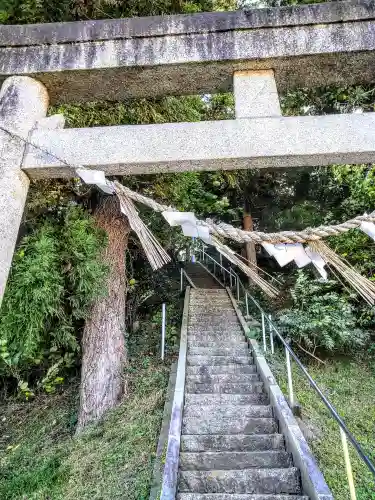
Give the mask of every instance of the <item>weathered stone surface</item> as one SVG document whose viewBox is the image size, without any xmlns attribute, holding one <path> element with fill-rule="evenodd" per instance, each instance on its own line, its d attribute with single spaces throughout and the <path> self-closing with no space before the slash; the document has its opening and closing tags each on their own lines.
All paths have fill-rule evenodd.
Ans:
<svg viewBox="0 0 375 500">
<path fill-rule="evenodd" d="M 255 469 L 233 470 L 189 471 L 181 471 L 179 478 L 179 492 L 218 493 L 286 493 L 297 494 L 301 493 L 298 469 L 294 468 L 287 468 L 283 469 Z"/>
<path fill-rule="evenodd" d="M 243 118 L 280 116 L 281 112 L 280 103 L 273 70 L 265 70 L 261 71 L 253 71 L 249 72 L 245 71 L 235 72 L 233 81 L 235 100 L 235 115 L 237 119 Z"/>
<path fill-rule="evenodd" d="M 334 4 L 308 5 L 302 8 L 298 7 L 241 10 L 230 12 L 219 12 L 188 15 L 152 16 L 140 18 L 129 18 L 74 22 L 33 24 L 27 25 L 2 25 L 0 31 L 0 46 L 16 46 L 39 45 L 51 43 L 66 43 L 70 42 L 138 38 L 177 34 L 202 33 L 240 29 L 266 27 L 276 27 L 323 23 L 327 24 L 345 21 L 357 21 L 372 18 L 374 14 L 372 2 L 366 1 L 355 2 L 351 1 Z"/>
<path fill-rule="evenodd" d="M 375 163 L 375 113 L 316 116 L 258 118 L 190 123 L 101 127 L 55 130 L 34 130 L 30 138 L 33 143 L 71 164 L 102 169 L 107 175 L 148 173 L 230 169 L 274 167 L 312 166 L 334 164 Z M 24 170 L 31 178 L 75 176 L 74 170 L 52 156 L 30 146 L 23 164 Z"/>
<path fill-rule="evenodd" d="M 200 373 L 202 374 L 187 375 L 186 381 L 192 383 L 207 383 L 211 384 L 230 383 L 244 383 L 258 381 L 260 380 L 258 373 L 243 374 L 225 373 L 218 374 Z"/>
<path fill-rule="evenodd" d="M 192 327 L 191 325 L 190 329 L 189 342 L 202 341 L 206 341 L 213 342 L 216 338 L 218 342 L 230 342 L 234 341 L 243 342 L 245 337 L 239 326 L 235 327 L 231 327 L 229 331 L 224 328 L 206 326 Z"/>
<path fill-rule="evenodd" d="M 186 392 L 191 393 L 209 393 L 246 394 L 250 392 L 262 392 L 263 388 L 263 382 L 233 382 L 235 383 L 227 382 L 222 383 L 220 382 L 216 383 L 204 382 L 200 383 L 187 381 L 186 386 Z"/>
<path fill-rule="evenodd" d="M 209 404 L 220 406 L 218 405 L 232 403 L 238 405 L 256 404 L 257 405 L 264 404 L 268 404 L 268 396 L 263 393 L 235 394 L 224 394 L 220 393 L 214 394 L 197 394 L 187 393 L 185 396 L 185 405 L 190 404 L 203 404 L 211 405 Z M 241 410 L 239 407 L 239 412 Z"/>
<path fill-rule="evenodd" d="M 187 362 L 188 366 L 201 365 L 220 365 L 235 364 L 246 365 L 252 362 L 251 356 L 216 356 L 194 355 L 187 355 Z"/>
<path fill-rule="evenodd" d="M 373 81 L 375 74 L 375 47 L 374 18 L 375 8 L 372 2 L 336 2 L 329 4 L 233 13 L 214 13 L 144 19 L 130 19 L 29 26 L 1 26 L 0 39 L 3 46 L 0 50 L 0 70 L 2 75 L 34 75 L 48 87 L 54 102 L 59 102 L 101 99 L 117 100 L 125 98 L 188 93 L 203 93 L 231 89 L 233 72 L 239 70 L 275 69 L 278 89 L 339 83 L 347 85 Z"/>
<path fill-rule="evenodd" d="M 218 419 L 223 418 L 229 418 L 236 419 L 240 412 L 242 417 L 255 418 L 273 418 L 272 407 L 268 405 L 258 405 L 254 404 L 248 405 L 242 405 L 239 410 L 238 405 L 228 403 L 226 404 L 221 404 L 220 407 L 216 405 L 197 405 L 185 404 L 184 413 L 184 417 L 201 417 L 212 416 L 215 412 L 215 415 Z"/>
<path fill-rule="evenodd" d="M 197 355 L 218 356 L 230 355 L 237 356 L 246 356 L 248 352 L 248 347 L 245 345 L 239 345 L 235 347 L 199 347 L 189 346 L 188 351 L 188 355 Z"/>
<path fill-rule="evenodd" d="M 204 375 L 209 374 L 213 375 L 216 374 L 249 374 L 256 373 L 256 366 L 252 364 L 253 365 L 230 365 L 198 366 L 191 366 L 187 367 L 187 375 L 196 375 L 200 374 Z"/>
<path fill-rule="evenodd" d="M 268 451 L 246 452 L 227 452 L 229 451 L 199 453 L 183 452 L 180 455 L 180 466 L 181 470 L 221 470 L 244 469 L 253 467 L 262 468 L 288 468 L 291 464 L 291 458 L 290 454 L 284 451 Z"/>
<path fill-rule="evenodd" d="M 171 411 L 171 415 L 166 452 L 165 463 L 160 499 L 163 500 L 174 500 L 176 496 L 179 460 L 180 445 L 183 411 L 185 383 L 186 358 L 187 348 L 187 336 L 188 330 L 187 325 L 190 291 L 188 286 L 185 293 L 184 306 L 181 325 L 180 346 L 172 406 Z"/>
<path fill-rule="evenodd" d="M 285 495 L 279 495 L 245 494 L 235 494 L 229 493 L 221 494 L 213 493 L 215 494 L 203 493 L 181 493 L 177 495 L 177 500 L 309 500 L 307 496 Z"/>
<path fill-rule="evenodd" d="M 189 339 L 188 345 L 191 349 L 192 347 L 197 348 L 202 347 L 215 348 L 213 347 L 220 348 L 233 348 L 236 346 L 240 347 L 245 346 L 248 352 L 247 343 L 240 338 L 236 337 L 223 340 L 216 340 L 218 341 L 213 340 L 216 337 L 212 336 L 212 340 L 200 340 L 196 340 L 196 336 L 194 339 Z"/>
<path fill-rule="evenodd" d="M 181 450 L 188 452 L 222 451 L 257 451 L 279 449 L 284 449 L 284 437 L 280 434 L 248 435 L 234 434 L 232 435 L 184 435 L 181 439 Z"/>
<path fill-rule="evenodd" d="M 12 260 L 28 190 L 29 180 L 20 168 L 25 150 L 25 142 L 13 137 L 4 131 L 0 129 L 0 305 L 3 296 Z M 48 93 L 42 84 L 28 77 L 11 77 L 3 85 L 0 92 L 0 126 L 17 134 L 26 139 L 37 121 L 45 117 L 48 105 Z"/>
<path fill-rule="evenodd" d="M 278 431 L 276 421 L 271 418 L 249 418 L 242 416 L 239 411 L 239 416 L 235 419 L 231 417 L 220 417 L 220 415 L 203 415 L 200 417 L 183 417 L 183 434 L 260 434 L 275 433 Z"/>
</svg>

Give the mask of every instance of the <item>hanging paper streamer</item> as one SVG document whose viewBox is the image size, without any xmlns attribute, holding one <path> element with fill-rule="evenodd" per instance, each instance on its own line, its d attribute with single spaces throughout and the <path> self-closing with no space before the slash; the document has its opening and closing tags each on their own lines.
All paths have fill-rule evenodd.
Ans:
<svg viewBox="0 0 375 500">
<path fill-rule="evenodd" d="M 294 253 L 292 249 L 286 244 L 280 244 L 262 243 L 262 245 L 270 255 L 274 257 L 280 266 L 283 267 L 294 260 Z"/>
<path fill-rule="evenodd" d="M 309 247 L 305 247 L 305 251 L 307 255 L 311 260 L 313 264 L 320 274 L 324 280 L 327 280 L 328 275 L 326 269 L 325 271 L 324 267 L 326 263 L 323 259 L 320 254 L 313 250 Z"/>
<path fill-rule="evenodd" d="M 294 260 L 298 268 L 302 268 L 311 263 L 311 259 L 309 257 L 306 253 L 305 249 L 301 243 L 298 243 L 294 244 L 288 244 L 288 246 L 290 250 L 294 255 Z"/>
<path fill-rule="evenodd" d="M 371 222 L 367 222 L 365 221 L 361 223 L 360 228 L 363 232 L 373 239 L 375 240 L 375 224 Z"/>
<path fill-rule="evenodd" d="M 197 220 L 193 212 L 187 212 L 169 211 L 165 211 L 161 213 L 170 226 L 176 226 L 184 224 L 189 224 L 195 226 L 196 226 Z"/>
<path fill-rule="evenodd" d="M 180 225 L 184 235 L 190 237 L 198 237 L 207 243 L 210 241 L 210 236 L 208 227 L 198 223 L 200 222 L 196 218 L 193 212 L 165 211 L 161 213 L 171 227 Z"/>
<path fill-rule="evenodd" d="M 105 193 L 108 194 L 113 194 L 114 190 L 110 183 L 106 179 L 103 171 L 97 170 L 93 170 L 87 169 L 83 167 L 76 168 L 77 175 L 87 184 L 91 185 L 95 185 Z"/>
<path fill-rule="evenodd" d="M 209 229 L 207 226 L 200 225 L 198 222 L 197 226 L 198 234 L 199 238 L 203 240 L 205 243 L 210 244 L 211 240 Z"/>
<path fill-rule="evenodd" d="M 288 264 L 294 261 L 299 268 L 304 267 L 312 262 L 314 263 L 306 251 L 301 243 L 289 244 L 278 244 L 262 243 L 262 245 L 270 255 L 274 257 L 280 266 L 283 267 Z M 315 263 L 314 265 L 318 266 L 319 264 L 320 273 L 325 276 L 327 274 L 324 270 L 321 272 L 322 267 L 319 258 L 319 256 L 315 256 Z M 324 260 L 323 263 L 324 266 Z"/>
</svg>

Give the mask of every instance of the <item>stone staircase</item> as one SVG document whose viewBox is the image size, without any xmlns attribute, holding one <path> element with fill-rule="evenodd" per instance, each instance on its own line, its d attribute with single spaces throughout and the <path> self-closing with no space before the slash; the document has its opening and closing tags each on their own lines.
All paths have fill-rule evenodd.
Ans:
<svg viewBox="0 0 375 500">
<path fill-rule="evenodd" d="M 229 296 L 224 289 L 191 289 L 188 324 L 188 343 L 185 393 L 180 454 L 180 464 L 177 500 L 308 500 L 301 493 L 300 472 L 293 464 L 292 457 L 286 450 L 283 435 L 278 432 L 278 425 L 244 337 L 243 331 Z"/>
<path fill-rule="evenodd" d="M 208 272 L 205 269 L 200 263 L 185 263 L 184 268 L 186 272 L 197 288 L 206 289 L 222 289 L 222 287 L 218 281 Z"/>
</svg>

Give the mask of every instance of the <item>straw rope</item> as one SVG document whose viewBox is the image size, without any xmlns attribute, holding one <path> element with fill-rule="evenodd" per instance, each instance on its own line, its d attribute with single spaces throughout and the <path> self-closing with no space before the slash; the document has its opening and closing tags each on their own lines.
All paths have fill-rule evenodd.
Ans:
<svg viewBox="0 0 375 500">
<path fill-rule="evenodd" d="M 326 237 L 339 235 L 353 229 L 359 228 L 362 222 L 375 222 L 375 211 L 368 215 L 361 215 L 340 224 L 334 225 L 324 225 L 313 228 L 307 228 L 302 231 L 283 231 L 275 233 L 266 233 L 258 231 L 246 231 L 223 222 L 216 223 L 209 219 L 199 221 L 200 224 L 208 227 L 211 234 L 232 240 L 241 243 L 247 242 L 260 243 L 305 243 L 319 240 Z M 116 183 L 132 200 L 141 203 L 158 212 L 161 212 L 170 210 L 177 211 L 175 208 L 161 204 L 150 198 L 133 191 L 126 187 Z"/>
<path fill-rule="evenodd" d="M 220 241 L 213 236 L 212 241 L 213 246 L 233 264 L 237 266 L 246 275 L 258 286 L 259 286 L 264 293 L 271 299 L 277 297 L 279 292 L 273 285 L 269 283 L 260 276 L 257 272 L 252 269 L 239 258 L 229 247 L 225 245 Z"/>
<path fill-rule="evenodd" d="M 362 276 L 346 261 L 340 257 L 323 241 L 315 241 L 310 245 L 313 250 L 319 253 L 327 264 L 335 268 L 336 270 L 369 305 L 375 305 L 375 283 Z"/>
<path fill-rule="evenodd" d="M 129 224 L 132 229 L 137 235 L 144 250 L 146 256 L 153 270 L 158 270 L 166 264 L 171 261 L 171 257 L 167 253 L 152 233 L 143 222 L 138 213 L 130 197 L 119 188 L 120 184 L 116 183 L 114 185 L 116 194 L 119 200 L 122 211 L 127 216 Z"/>
</svg>

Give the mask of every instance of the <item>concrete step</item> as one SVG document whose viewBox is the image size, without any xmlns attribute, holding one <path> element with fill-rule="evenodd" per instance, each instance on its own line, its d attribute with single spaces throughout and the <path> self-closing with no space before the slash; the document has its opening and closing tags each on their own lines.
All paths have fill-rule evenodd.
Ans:
<svg viewBox="0 0 375 500">
<path fill-rule="evenodd" d="M 188 347 L 188 354 L 193 355 L 219 356 L 227 355 L 230 356 L 246 356 L 249 350 L 246 344 L 242 346 L 222 347 Z"/>
<path fill-rule="evenodd" d="M 218 338 L 212 335 L 210 340 L 202 340 L 192 339 L 188 335 L 188 346 L 191 347 L 217 348 L 228 348 L 226 349 L 232 348 L 245 347 L 248 351 L 248 345 L 244 338 L 234 338 L 232 339 Z"/>
<path fill-rule="evenodd" d="M 238 318 L 236 314 L 233 310 L 225 311 L 206 312 L 204 309 L 204 305 L 200 306 L 197 306 L 196 309 L 189 308 L 189 323 L 200 320 L 205 321 L 215 321 L 217 324 L 221 320 L 228 322 L 228 323 L 239 324 Z"/>
<path fill-rule="evenodd" d="M 198 330 L 199 332 L 216 333 L 216 334 L 221 333 L 243 333 L 241 326 L 234 322 L 219 318 L 215 317 L 211 317 L 211 319 L 196 318 L 188 321 L 188 331 Z"/>
<path fill-rule="evenodd" d="M 187 355 L 187 366 L 200 365 L 204 365 L 208 366 L 215 365 L 221 365 L 236 364 L 247 365 L 252 363 L 253 359 L 251 355 L 243 356 L 223 356 L 225 355 L 217 356 L 195 355 Z"/>
<path fill-rule="evenodd" d="M 216 307 L 207 308 L 206 306 L 202 307 L 202 305 L 192 306 L 190 304 L 189 313 L 189 318 L 203 318 L 207 319 L 211 317 L 214 313 L 216 317 L 221 317 L 236 320 L 238 323 L 238 318 L 234 309 L 232 308 L 220 306 Z"/>
<path fill-rule="evenodd" d="M 307 496 L 293 495 L 273 495 L 265 494 L 267 495 L 259 494 L 248 494 L 214 493 L 179 493 L 177 496 L 177 500 L 309 500 Z"/>
<path fill-rule="evenodd" d="M 247 344 L 245 336 L 239 333 L 230 334 L 225 336 L 221 334 L 202 333 L 192 334 L 188 333 L 188 346 L 205 347 L 215 347 L 215 345 L 219 347 L 221 346 L 232 347 L 238 345 Z"/>
<path fill-rule="evenodd" d="M 202 493 L 230 493 L 289 494 L 301 494 L 300 479 L 298 469 L 294 468 L 287 468 L 285 469 L 254 469 L 232 470 L 189 471 L 180 471 L 179 478 L 179 492 Z"/>
<path fill-rule="evenodd" d="M 184 411 L 183 413 L 184 417 L 191 417 L 193 416 L 198 417 L 204 415 L 214 415 L 218 418 L 223 418 L 221 417 L 236 419 L 239 414 L 243 417 L 271 418 L 273 416 L 272 407 L 268 405 L 244 405 L 240 406 L 231 404 L 221 405 L 220 407 L 213 405 L 196 405 L 185 405 Z"/>
<path fill-rule="evenodd" d="M 241 328 L 228 330 L 222 329 L 210 329 L 209 327 L 193 328 L 189 327 L 188 330 L 188 339 L 191 341 L 228 342 L 245 342 L 245 336 L 243 331 Z"/>
<path fill-rule="evenodd" d="M 239 434 L 235 435 L 183 435 L 181 438 L 181 451 L 186 452 L 199 452 L 220 451 L 224 450 L 229 451 L 254 451 L 277 450 L 284 450 L 284 438 L 282 434 L 263 434 L 246 435 Z"/>
<path fill-rule="evenodd" d="M 193 375 L 188 374 L 185 380 L 189 382 L 202 383 L 210 383 L 214 384 L 225 383 L 243 383 L 257 381 L 261 380 L 258 373 L 244 374 L 237 374 L 229 373 L 219 374 L 201 373 Z"/>
<path fill-rule="evenodd" d="M 219 312 L 233 312 L 234 310 L 233 305 L 229 299 L 222 300 L 214 299 L 209 297 L 203 300 L 201 299 L 191 299 L 189 305 L 191 310 L 201 311 L 207 314 L 211 311 Z"/>
<path fill-rule="evenodd" d="M 230 452 L 226 451 L 218 452 L 199 452 L 201 453 L 184 452 L 180 453 L 180 470 L 231 470 L 249 468 L 285 468 L 292 465 L 291 455 L 285 451 L 269 451 L 243 452 Z"/>
<path fill-rule="evenodd" d="M 207 314 L 202 313 L 200 309 L 195 313 L 190 310 L 189 311 L 188 325 L 198 322 L 213 325 L 219 325 L 223 323 L 226 325 L 230 325 L 234 326 L 239 324 L 238 319 L 234 312 L 232 313 L 219 314 L 219 313 L 215 314 L 211 313 Z"/>
<path fill-rule="evenodd" d="M 185 394 L 185 405 L 190 405 L 194 404 L 201 405 L 214 405 L 218 406 L 224 404 L 234 404 L 238 406 L 254 404 L 258 405 L 267 404 L 268 402 L 268 396 L 263 392 L 259 393 L 245 394 L 222 394 L 218 393 L 214 394 Z M 237 409 L 240 413 L 241 408 Z"/>
<path fill-rule="evenodd" d="M 189 305 L 193 307 L 199 308 L 203 304 L 210 308 L 217 308 L 218 306 L 222 306 L 226 308 L 226 310 L 235 311 L 232 303 L 228 296 L 206 295 L 205 296 L 195 297 L 190 297 L 190 301 Z M 206 311 L 205 307 L 202 311 Z"/>
<path fill-rule="evenodd" d="M 204 383 L 190 382 L 188 381 L 185 386 L 185 390 L 187 393 L 202 394 L 212 394 L 216 393 L 231 394 L 238 394 L 259 393 L 263 391 L 263 382 L 250 382 L 240 383 L 242 382 L 232 383 L 229 382 L 225 383 Z"/>
<path fill-rule="evenodd" d="M 203 320 L 200 318 L 196 318 L 188 320 L 188 326 L 191 330 L 193 328 L 197 328 L 200 330 L 205 330 L 212 333 L 219 332 L 223 333 L 238 332 L 243 332 L 242 327 L 240 323 L 234 321 L 226 322 L 214 321 L 214 318 L 212 318 L 212 321 L 207 319 Z"/>
<path fill-rule="evenodd" d="M 204 305 L 213 308 L 223 305 L 228 310 L 234 311 L 233 305 L 231 301 L 228 296 L 216 295 L 208 294 L 207 296 L 206 294 L 202 296 L 190 297 L 190 301 L 189 306 L 198 308 Z"/>
<path fill-rule="evenodd" d="M 256 373 L 257 369 L 255 364 L 249 365 L 238 365 L 230 364 L 230 365 L 196 366 L 188 366 L 186 370 L 186 374 L 189 375 L 198 374 L 202 375 L 227 374 L 249 374 Z"/>
<path fill-rule="evenodd" d="M 183 419 L 182 434 L 198 434 L 196 435 L 208 434 L 273 434 L 278 432 L 277 423 L 273 418 L 250 418 L 242 416 L 240 412 L 235 421 L 233 418 L 221 417 L 215 414 L 207 415 L 202 415 L 198 417 L 184 417 Z"/>
</svg>

